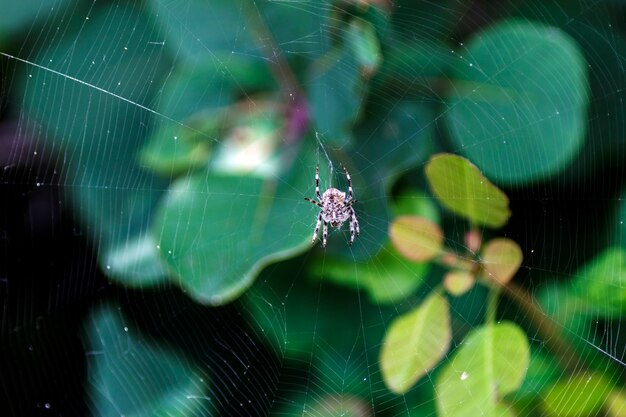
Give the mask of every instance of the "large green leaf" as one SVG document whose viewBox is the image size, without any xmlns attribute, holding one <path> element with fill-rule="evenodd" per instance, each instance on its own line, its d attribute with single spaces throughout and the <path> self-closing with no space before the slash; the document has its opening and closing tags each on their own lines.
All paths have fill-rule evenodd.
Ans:
<svg viewBox="0 0 626 417">
<path fill-rule="evenodd" d="M 320 46 L 327 42 L 327 34 L 325 30 L 319 30 L 330 20 L 329 16 L 334 9 L 331 4 L 333 0 L 321 0 L 314 2 L 307 0 L 296 0 L 287 2 L 270 0 L 263 0 L 247 4 L 252 13 L 259 13 L 273 37 L 277 48 L 284 52 L 283 57 L 287 59 L 291 58 L 300 58 L 308 61 L 318 56 L 323 52 Z"/>
<path fill-rule="evenodd" d="M 245 96 L 251 108 L 255 109 L 263 106 L 255 102 L 255 98 L 250 96 L 251 91 L 271 91 L 276 87 L 266 65 L 260 60 L 247 57 L 236 56 L 223 63 L 207 60 L 191 65 L 182 65 L 164 83 L 158 112 L 166 116 L 157 119 L 155 131 L 142 149 L 141 162 L 159 174 L 168 177 L 179 175 L 206 164 L 212 151 L 227 132 L 233 115 L 239 116 L 246 113 L 246 108 L 238 108 L 231 106 L 239 96 Z"/>
<path fill-rule="evenodd" d="M 307 85 L 312 119 L 315 129 L 330 143 L 337 145 L 346 145 L 350 139 L 352 127 L 356 122 L 360 112 L 364 86 L 361 77 L 360 68 L 350 44 L 346 43 L 329 52 L 312 65 Z"/>
<path fill-rule="evenodd" d="M 519 327 L 511 322 L 495 324 L 489 324 L 475 330 L 468 335 L 451 361 L 442 371 L 436 382 L 436 398 L 440 417 L 469 417 L 478 416 L 493 417 L 502 415 L 501 413 L 511 414 L 501 401 L 503 396 L 517 390 L 522 383 L 528 367 L 530 352 L 527 337 Z"/>
<path fill-rule="evenodd" d="M 508 220 L 511 214 L 508 206 L 509 202 L 507 196 L 482 175 L 478 168 L 466 159 L 452 154 L 436 154 L 428 162 L 425 169 L 426 175 L 433 193 L 444 206 L 473 223 L 495 228 L 503 226 Z"/>
<path fill-rule="evenodd" d="M 372 81 L 374 91 L 382 87 L 386 95 L 392 94 L 405 100 L 409 97 L 416 95 L 421 98 L 425 96 L 429 98 L 435 93 L 434 89 L 442 80 L 447 78 L 451 64 L 459 58 L 450 52 L 450 48 L 446 43 L 440 42 L 410 41 L 402 40 L 398 42 L 386 45 L 385 58 L 377 75 Z"/>
<path fill-rule="evenodd" d="M 595 322 L 599 316 L 607 318 L 618 318 L 626 314 L 626 249 L 617 246 L 607 248 L 574 273 L 572 280 L 564 284 L 546 288 L 541 294 L 539 298 L 544 309 L 560 323 L 568 328 L 580 326 L 591 319 Z"/>
<path fill-rule="evenodd" d="M 227 65 L 230 55 L 245 54 L 255 48 L 254 39 L 251 31 L 244 29 L 246 25 L 246 9 L 238 1 L 216 0 L 211 1 L 193 0 L 182 3 L 163 0 L 151 0 L 147 3 L 161 22 L 165 35 L 165 45 L 171 45 L 180 57 L 187 60 L 202 60 L 208 57 Z"/>
<path fill-rule="evenodd" d="M 463 55 L 467 58 L 457 62 L 451 74 L 453 80 L 452 89 L 446 103 L 445 120 L 456 148 L 482 168 L 490 178 L 499 183 L 520 184 L 550 176 L 566 167 L 578 152 L 585 138 L 589 90 L 585 60 L 577 44 L 565 33 L 557 28 L 528 22 L 508 21 L 491 26 L 471 39 Z"/>
<path fill-rule="evenodd" d="M 254 2 L 235 0 L 192 0 L 181 3 L 164 0 L 149 0 L 148 3 L 160 21 L 166 34 L 166 45 L 170 45 L 180 58 L 191 61 L 210 59 L 228 66 L 231 58 L 244 56 L 261 58 L 280 53 L 270 47 L 279 48 L 290 54 L 302 54 L 309 58 L 317 54 L 322 37 L 319 28 L 326 14 L 307 10 L 307 1 L 297 0 L 285 3 L 266 0 Z M 268 35 L 271 35 L 275 45 L 270 45 Z M 325 2 L 321 1 L 316 5 L 323 6 Z"/>
<path fill-rule="evenodd" d="M 26 30 L 33 25 L 36 20 L 43 20 L 64 9 L 67 4 L 72 3 L 67 0 L 52 0 L 42 3 L 42 0 L 23 0 L 19 2 L 5 2 L 2 6 L 2 12 L 0 15 L 0 51 L 6 51 L 5 46 L 9 44 L 10 38 L 15 35 L 21 30 Z"/>
<path fill-rule="evenodd" d="M 102 270 L 110 277 L 131 285 L 155 284 L 165 277 L 156 255 L 156 247 L 143 247 L 141 242 L 149 241 L 148 227 L 154 205 L 167 183 L 143 170 L 137 163 L 136 156 L 154 114 L 148 110 L 158 81 L 172 65 L 159 47 L 150 44 L 161 35 L 151 24 L 150 17 L 139 13 L 140 8 L 117 5 L 95 9 L 86 25 L 83 14 L 63 22 L 49 21 L 52 26 L 60 25 L 59 42 L 53 47 L 46 48 L 31 59 L 36 63 L 50 70 L 29 66 L 22 71 L 26 76 L 17 89 L 23 97 L 23 112 L 31 119 L 37 120 L 41 147 L 54 152 L 42 154 L 63 161 L 63 182 L 85 230 L 98 245 Z M 156 261 L 146 268 L 145 257 L 150 257 Z M 126 249 L 140 246 L 142 250 L 129 253 Z M 113 21 L 117 30 L 109 30 Z"/>
<path fill-rule="evenodd" d="M 174 275 L 174 280 L 195 299 L 203 303 L 218 305 L 234 299 L 248 287 L 262 268 L 269 263 L 295 255 L 309 247 L 311 231 L 316 216 L 311 215 L 311 221 L 301 221 L 299 216 L 308 216 L 310 205 L 302 199 L 302 192 L 311 182 L 310 172 L 299 165 L 279 181 L 249 176 L 199 174 L 182 178 L 173 183 L 159 209 L 153 230 L 161 255 Z"/>
<path fill-rule="evenodd" d="M 141 336 L 120 313 L 119 308 L 105 307 L 91 314 L 86 326 L 86 341 L 88 356 L 88 393 L 92 415 L 106 416 L 121 415 L 136 417 L 151 416 L 188 416 L 209 415 L 213 413 L 213 404 L 206 398 L 207 384 L 206 379 L 195 372 L 192 365 L 182 356 Z"/>
<path fill-rule="evenodd" d="M 406 393 L 420 378 L 433 369 L 436 364 L 447 354 L 451 339 L 450 316 L 446 299 L 440 293 L 433 293 L 418 308 L 395 319 L 389 328 L 384 338 L 380 358 L 381 369 L 384 380 L 389 389 L 398 394 Z"/>
<path fill-rule="evenodd" d="M 576 273 L 573 280 L 570 284 L 570 292 L 577 301 L 580 311 L 591 316 L 618 317 L 626 314 L 626 249 L 619 247 L 610 247 L 603 252 Z"/>
</svg>

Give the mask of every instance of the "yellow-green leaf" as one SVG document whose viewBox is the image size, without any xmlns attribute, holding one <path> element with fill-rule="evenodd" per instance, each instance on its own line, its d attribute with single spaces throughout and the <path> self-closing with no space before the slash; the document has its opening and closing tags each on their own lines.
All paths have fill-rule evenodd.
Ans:
<svg viewBox="0 0 626 417">
<path fill-rule="evenodd" d="M 606 407 L 608 417 L 618 417 L 626 415 L 626 391 L 619 391 L 615 390 L 609 395 Z"/>
<path fill-rule="evenodd" d="M 544 409 L 548 415 L 558 417 L 580 417 L 597 415 L 607 401 L 608 397 L 612 390 L 613 386 L 606 378 L 599 374 L 583 374 L 563 379 L 557 382 L 548 389 L 543 396 L 543 403 Z"/>
<path fill-rule="evenodd" d="M 341 395 L 327 395 L 314 402 L 307 414 L 311 416 L 317 416 L 321 417 L 328 416 L 357 417 L 368 417 L 372 415 L 370 406 L 366 399 L 347 394 Z"/>
<path fill-rule="evenodd" d="M 496 228 L 503 226 L 508 220 L 511 214 L 508 206 L 509 202 L 508 197 L 498 188 L 485 178 L 478 168 L 465 158 L 451 154 L 437 154 L 430 159 L 425 168 L 427 178 L 433 193 L 442 204 L 455 213 L 467 219 L 473 224 Z"/>
<path fill-rule="evenodd" d="M 491 239 L 484 247 L 481 256 L 481 264 L 483 268 L 483 275 L 488 279 L 493 280 L 501 284 L 505 284 L 509 282 L 518 270 L 522 262 L 523 256 L 521 249 L 517 243 L 510 239 L 504 238 Z"/>
<path fill-rule="evenodd" d="M 443 241 L 443 234 L 439 226 L 427 219 L 422 217 L 412 216 L 400 216 L 394 220 L 390 226 L 389 232 L 391 241 L 395 248 L 406 258 L 416 262 L 424 262 L 432 259 L 440 253 L 441 248 Z"/>
<path fill-rule="evenodd" d="M 466 271 L 462 271 L 452 271 L 447 273 L 444 278 L 443 284 L 448 293 L 454 296 L 460 296 L 464 294 L 472 288 L 475 282 L 475 278 L 470 272 Z"/>
<path fill-rule="evenodd" d="M 390 390 L 398 394 L 405 393 L 424 375 L 431 370 L 442 359 L 449 349 L 451 337 L 449 310 L 447 300 L 440 294 L 434 293 L 416 309 L 397 318 L 390 326 L 384 338 L 380 359 L 381 369 L 384 381 Z"/>
<path fill-rule="evenodd" d="M 528 341 L 523 331 L 515 324 L 508 322 L 497 324 L 490 324 L 475 330 L 469 334 L 453 358 L 442 371 L 437 380 L 435 390 L 439 417 L 499 417 L 505 407 L 501 401 L 502 397 L 518 389 L 522 382 L 528 367 L 530 352 Z"/>
</svg>

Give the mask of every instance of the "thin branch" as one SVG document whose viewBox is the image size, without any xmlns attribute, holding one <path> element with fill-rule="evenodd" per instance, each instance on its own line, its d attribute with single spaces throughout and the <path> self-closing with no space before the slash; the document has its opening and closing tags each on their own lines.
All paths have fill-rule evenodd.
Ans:
<svg viewBox="0 0 626 417">
<path fill-rule="evenodd" d="M 554 349 L 553 353 L 562 368 L 574 372 L 583 366 L 584 362 L 566 340 L 562 339 L 562 332 L 558 325 L 546 314 L 532 297 L 522 288 L 513 282 L 510 282 L 505 285 L 498 286 L 502 291 L 519 305 L 527 314 L 532 324 L 546 341 Z M 489 280 L 489 284 L 498 284 Z"/>
<path fill-rule="evenodd" d="M 285 142 L 290 143 L 302 135 L 302 133 L 308 129 L 310 120 L 309 110 L 305 96 L 290 66 L 284 58 L 280 49 L 277 45 L 271 32 L 268 28 L 257 7 L 252 8 L 250 5 L 254 2 L 244 2 L 243 6 L 246 11 L 246 16 L 251 28 L 251 32 L 255 34 L 258 43 L 268 63 L 269 69 L 280 88 L 287 103 L 289 103 L 289 108 L 287 112 L 287 122 L 285 128 Z"/>
</svg>

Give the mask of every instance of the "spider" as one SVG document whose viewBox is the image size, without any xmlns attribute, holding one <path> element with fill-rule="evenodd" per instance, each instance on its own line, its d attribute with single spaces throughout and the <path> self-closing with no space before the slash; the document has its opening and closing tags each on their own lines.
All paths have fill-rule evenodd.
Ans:
<svg viewBox="0 0 626 417">
<path fill-rule="evenodd" d="M 325 247 L 327 242 L 328 223 L 335 228 L 339 228 L 344 222 L 349 220 L 351 237 L 349 243 L 350 247 L 353 244 L 355 235 L 360 236 L 359 224 L 353 207 L 351 206 L 358 201 L 353 199 L 353 191 L 350 176 L 345 166 L 342 166 L 347 179 L 348 187 L 348 196 L 346 199 L 346 193 L 334 188 L 329 188 L 321 196 L 319 188 L 319 165 L 317 165 L 315 175 L 316 197 L 318 201 L 305 197 L 304 199 L 316 205 L 322 209 L 318 215 L 316 226 L 310 243 L 315 243 L 320 227 L 323 221 L 322 247 Z"/>
</svg>

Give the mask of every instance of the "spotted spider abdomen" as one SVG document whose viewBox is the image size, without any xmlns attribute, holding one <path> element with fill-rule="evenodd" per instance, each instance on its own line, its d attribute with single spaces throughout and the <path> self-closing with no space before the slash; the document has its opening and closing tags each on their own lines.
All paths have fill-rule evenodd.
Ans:
<svg viewBox="0 0 626 417">
<path fill-rule="evenodd" d="M 334 188 L 329 188 L 323 194 L 321 203 L 323 208 L 322 215 L 324 221 L 330 223 L 332 227 L 339 228 L 341 224 L 349 219 L 351 215 L 349 203 L 347 204 L 345 193 Z"/>
</svg>

